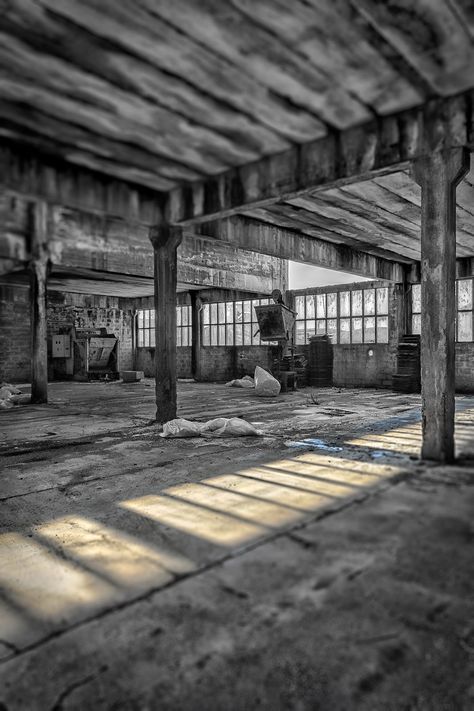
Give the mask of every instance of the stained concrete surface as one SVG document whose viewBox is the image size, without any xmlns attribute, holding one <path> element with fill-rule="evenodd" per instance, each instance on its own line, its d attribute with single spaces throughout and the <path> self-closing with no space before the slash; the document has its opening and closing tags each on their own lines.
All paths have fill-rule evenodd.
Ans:
<svg viewBox="0 0 474 711">
<path fill-rule="evenodd" d="M 162 440 L 153 424 L 154 395 L 151 381 L 138 384 L 52 384 L 49 406 L 24 406 L 0 413 L 2 466 L 0 561 L 0 709 L 360 709 L 465 710 L 474 708 L 474 523 L 474 396 L 458 398 L 456 467 L 419 462 L 419 396 L 369 390 L 306 389 L 271 400 L 258 400 L 253 392 L 228 389 L 221 385 L 185 383 L 179 386 L 179 414 L 193 420 L 240 414 L 264 431 L 262 438 L 207 440 Z"/>
</svg>

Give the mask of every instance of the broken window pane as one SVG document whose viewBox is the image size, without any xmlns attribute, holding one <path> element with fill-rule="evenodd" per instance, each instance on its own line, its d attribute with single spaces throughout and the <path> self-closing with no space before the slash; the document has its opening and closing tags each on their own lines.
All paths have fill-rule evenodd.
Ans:
<svg viewBox="0 0 474 711">
<path fill-rule="evenodd" d="M 419 314 L 413 314 L 412 317 L 412 334 L 421 334 L 421 315 Z"/>
<path fill-rule="evenodd" d="M 340 316 L 345 317 L 350 316 L 350 292 L 349 291 L 345 292 L 340 292 L 339 296 L 340 302 Z"/>
<path fill-rule="evenodd" d="M 350 318 L 341 318 L 340 322 L 339 343 L 350 343 Z"/>
<path fill-rule="evenodd" d="M 388 314 L 388 288 L 379 288 L 376 290 L 377 310 L 377 314 L 380 315 Z"/>
<path fill-rule="evenodd" d="M 364 292 L 364 315 L 371 315 L 375 314 L 375 289 L 365 289 Z"/>
<path fill-rule="evenodd" d="M 337 316 L 337 293 L 328 293 L 327 296 L 327 314 L 328 318 L 333 318 Z"/>
<path fill-rule="evenodd" d="M 317 321 L 317 328 L 316 335 L 325 335 L 326 333 L 326 321 L 325 319 L 321 319 Z"/>
<path fill-rule="evenodd" d="M 375 318 L 373 316 L 364 318 L 364 343 L 371 343 L 375 342 Z"/>
<path fill-rule="evenodd" d="M 210 344 L 210 326 L 208 325 L 203 325 L 202 332 L 202 342 L 203 346 L 209 346 Z"/>
<path fill-rule="evenodd" d="M 313 318 L 312 320 L 308 320 L 306 323 L 306 341 L 307 343 L 309 338 L 315 335 L 315 321 Z"/>
<path fill-rule="evenodd" d="M 226 319 L 227 323 L 233 323 L 233 302 L 228 302 L 226 305 Z"/>
<path fill-rule="evenodd" d="M 221 302 L 222 303 L 218 303 L 218 320 L 220 324 L 221 324 L 225 323 L 225 317 L 226 307 L 225 303 Z"/>
<path fill-rule="evenodd" d="M 243 311 L 242 302 L 238 301 L 240 302 L 235 302 L 235 321 L 241 324 L 243 316 Z"/>
<path fill-rule="evenodd" d="M 316 297 L 316 312 L 317 318 L 322 319 L 326 317 L 326 294 L 318 294 Z"/>
<path fill-rule="evenodd" d="M 413 284 L 412 287 L 412 313 L 421 313 L 421 284 Z"/>
<path fill-rule="evenodd" d="M 306 318 L 309 319 L 314 319 L 315 317 L 315 299 L 314 295 L 308 295 L 306 298 Z"/>
<path fill-rule="evenodd" d="M 249 322 L 251 319 L 251 301 L 244 301 L 243 304 L 243 318 L 244 322 Z"/>
<path fill-rule="evenodd" d="M 388 316 L 378 316 L 377 319 L 377 343 L 388 343 Z"/>
<path fill-rule="evenodd" d="M 303 296 L 296 296 L 295 299 L 295 310 L 297 313 L 299 318 L 303 319 L 305 316 L 305 297 Z"/>
<path fill-rule="evenodd" d="M 242 329 L 242 325 L 240 324 L 236 324 L 235 329 L 235 345 L 242 345 L 243 341 Z"/>
<path fill-rule="evenodd" d="M 363 341 L 362 318 L 352 318 L 352 343 L 362 343 Z"/>
<path fill-rule="evenodd" d="M 337 319 L 328 319 L 327 324 L 327 334 L 330 336 L 333 343 L 337 343 L 338 342 L 337 333 Z"/>
<path fill-rule="evenodd" d="M 362 316 L 362 290 L 356 290 L 352 292 L 352 316 Z"/>
<path fill-rule="evenodd" d="M 458 341 L 462 342 L 471 341 L 473 340 L 473 336 L 472 311 L 466 312 L 458 312 Z"/>
<path fill-rule="evenodd" d="M 304 344 L 305 342 L 305 322 L 301 320 L 297 321 L 296 320 L 295 342 L 298 344 Z"/>
<path fill-rule="evenodd" d="M 463 310 L 472 310 L 473 306 L 472 279 L 466 280 L 461 280 L 457 282 L 458 292 L 458 309 Z"/>
</svg>

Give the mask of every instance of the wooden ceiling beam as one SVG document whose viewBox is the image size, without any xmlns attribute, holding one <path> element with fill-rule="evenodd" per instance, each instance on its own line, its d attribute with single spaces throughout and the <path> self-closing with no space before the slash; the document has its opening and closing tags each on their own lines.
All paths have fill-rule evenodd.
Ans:
<svg viewBox="0 0 474 711">
<path fill-rule="evenodd" d="M 146 188 L 111 178 L 105 175 L 46 156 L 33 155 L 23 147 L 0 141 L 0 189 L 14 193 L 30 199 L 43 199 L 50 203 L 68 207 L 91 213 L 113 216 L 135 222 L 147 224 L 159 224 L 162 220 L 162 194 Z"/>
<path fill-rule="evenodd" d="M 201 224 L 195 226 L 195 234 L 211 239 L 215 239 L 226 242 L 235 247 L 288 260 L 301 262 L 339 271 L 343 271 L 375 279 L 384 279 L 396 282 L 403 281 L 403 267 L 401 263 L 382 258 L 362 251 L 358 251 L 346 245 L 330 243 L 289 230 L 274 226 L 244 216 L 233 216 L 229 218 Z"/>
<path fill-rule="evenodd" d="M 249 207 L 259 207 L 333 185 L 338 186 L 407 168 L 414 159 L 420 156 L 423 149 L 420 138 L 423 106 L 365 123 L 359 126 L 331 134 L 321 139 L 294 147 L 289 150 L 225 172 L 213 177 L 171 190 L 167 195 L 165 210 L 166 220 L 173 224 L 191 225 L 219 217 L 227 217 Z M 472 91 L 455 97 L 436 101 L 444 117 L 449 146 L 467 146 L 470 140 L 468 127 L 471 123 L 471 105 Z"/>
</svg>

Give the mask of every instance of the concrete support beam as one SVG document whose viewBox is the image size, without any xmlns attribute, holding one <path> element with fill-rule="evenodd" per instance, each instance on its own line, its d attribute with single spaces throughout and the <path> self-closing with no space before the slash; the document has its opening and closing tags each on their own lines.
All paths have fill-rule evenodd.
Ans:
<svg viewBox="0 0 474 711">
<path fill-rule="evenodd" d="M 182 230 L 178 227 L 161 226 L 150 231 L 150 238 L 154 251 L 154 266 L 155 332 L 156 336 L 155 357 L 155 385 L 157 409 L 156 414 L 156 421 L 162 424 L 176 417 L 177 408 L 176 375 L 176 297 L 177 275 L 177 250 L 182 238 Z"/>
<path fill-rule="evenodd" d="M 417 108 L 373 120 L 359 126 L 330 134 L 318 140 L 295 146 L 284 152 L 264 158 L 254 163 L 231 169 L 221 174 L 169 191 L 164 208 L 164 217 L 168 222 L 189 225 L 212 219 L 227 217 L 245 208 L 263 206 L 283 199 L 287 200 L 329 186 L 341 185 L 405 168 L 411 161 L 423 155 L 424 149 L 420 127 L 423 109 Z M 471 122 L 471 92 L 439 101 L 456 137 L 452 145 L 466 146 L 470 140 L 469 129 Z"/>
<path fill-rule="evenodd" d="M 424 156 L 416 161 L 413 175 L 421 187 L 422 217 L 421 246 L 421 305 L 422 309 L 421 332 L 422 426 L 423 433 L 422 457 L 447 463 L 454 459 L 455 353 L 455 319 L 456 313 L 455 294 L 456 252 L 455 234 L 456 224 L 455 200 L 456 186 L 469 169 L 469 155 L 466 148 L 452 147 L 452 142 L 443 113 L 436 108 L 427 107 L 423 124 Z"/>
<path fill-rule="evenodd" d="M 29 230 L 31 259 L 29 263 L 30 285 L 31 341 L 31 403 L 48 403 L 47 357 L 47 322 L 46 299 L 47 276 L 49 265 L 48 238 L 48 216 L 49 208 L 45 202 L 35 202 L 30 205 L 30 220 Z"/>
<path fill-rule="evenodd" d="M 288 260 L 303 262 L 330 269 L 348 272 L 374 279 L 384 279 L 398 282 L 403 280 L 404 270 L 400 263 L 359 251 L 343 244 L 331 243 L 278 227 L 247 217 L 236 215 L 226 219 L 195 225 L 194 230 L 197 234 L 225 242 L 235 247 Z"/>
</svg>

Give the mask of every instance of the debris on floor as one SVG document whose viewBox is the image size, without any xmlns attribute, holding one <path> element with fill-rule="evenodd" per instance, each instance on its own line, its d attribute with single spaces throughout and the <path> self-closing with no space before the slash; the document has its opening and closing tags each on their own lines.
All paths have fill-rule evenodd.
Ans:
<svg viewBox="0 0 474 711">
<path fill-rule="evenodd" d="M 254 376 L 255 384 L 255 391 L 257 396 L 266 397 L 276 397 L 280 392 L 281 386 L 278 380 L 262 368 L 256 365 Z"/>
<path fill-rule="evenodd" d="M 246 421 L 239 418 L 226 418 L 220 417 L 208 421 L 204 423 L 194 422 L 180 418 L 169 421 L 163 425 L 163 431 L 159 436 L 166 438 L 183 438 L 204 436 L 205 437 L 249 436 L 261 436 L 262 433 Z"/>
<path fill-rule="evenodd" d="M 0 409 L 8 409 L 19 403 L 22 393 L 20 389 L 13 385 L 8 383 L 4 382 L 0 384 Z"/>
<path fill-rule="evenodd" d="M 338 451 L 342 451 L 342 447 L 335 446 L 326 444 L 323 440 L 315 438 L 310 438 L 299 441 L 289 441 L 285 442 L 285 445 L 290 448 L 299 449 L 321 449 L 321 450 L 334 452 Z"/>
<path fill-rule="evenodd" d="M 230 387 L 245 388 L 255 388 L 255 381 L 251 376 L 247 375 L 240 379 L 234 379 L 226 383 L 226 386 Z"/>
</svg>

